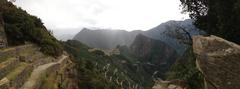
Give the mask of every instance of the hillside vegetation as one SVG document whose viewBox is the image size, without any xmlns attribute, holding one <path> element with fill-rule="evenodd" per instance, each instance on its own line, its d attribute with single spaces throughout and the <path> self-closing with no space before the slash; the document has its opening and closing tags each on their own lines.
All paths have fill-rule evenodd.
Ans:
<svg viewBox="0 0 240 89">
<path fill-rule="evenodd" d="M 122 89 L 120 88 L 129 89 L 133 88 L 142 89 L 150 89 L 153 84 L 153 81 L 151 81 L 151 75 L 141 67 L 144 67 L 133 57 L 128 56 L 120 54 L 121 55 L 114 55 L 108 56 L 102 52 L 98 50 L 98 51 L 89 52 L 88 49 L 91 49 L 90 48 L 77 41 L 70 41 L 70 40 L 64 43 L 65 49 L 68 53 L 73 55 L 74 61 L 76 64 L 75 68 L 76 67 L 78 71 L 78 78 L 80 88 L 89 89 L 93 89 L 91 88 L 98 89 Z"/>
<path fill-rule="evenodd" d="M 41 20 L 41 19 L 38 18 L 34 16 L 30 15 L 25 11 L 20 8 L 17 7 L 10 2 L 9 2 L 6 0 L 0 0 L 0 18 L 2 18 L 4 23 L 4 27 L 7 37 L 8 45 L 13 46 L 24 44 L 26 42 L 31 42 L 37 44 L 41 47 L 41 51 L 46 54 L 54 56 L 58 56 L 62 54 L 63 48 L 62 48 L 60 43 L 52 36 L 51 32 L 49 32 L 43 24 Z"/>
<path fill-rule="evenodd" d="M 204 89 L 204 81 L 203 77 L 204 77 L 197 67 L 196 64 L 196 58 L 192 48 L 188 48 L 184 54 L 182 55 L 184 56 L 179 57 L 175 63 L 174 63 L 170 69 L 166 74 L 166 77 L 165 75 L 166 80 L 171 80 L 178 79 L 186 81 L 188 84 L 190 89 Z"/>
</svg>

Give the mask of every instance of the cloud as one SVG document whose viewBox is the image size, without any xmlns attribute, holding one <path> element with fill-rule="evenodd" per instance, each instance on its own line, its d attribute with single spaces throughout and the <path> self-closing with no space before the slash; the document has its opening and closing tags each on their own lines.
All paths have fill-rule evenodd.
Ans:
<svg viewBox="0 0 240 89">
<path fill-rule="evenodd" d="M 35 15 L 41 18 L 47 27 L 54 30 L 57 29 L 73 28 L 88 27 L 95 27 L 108 28 L 119 29 L 134 30 L 136 29 L 147 30 L 158 25 L 163 22 L 170 20 L 181 20 L 189 17 L 180 13 L 179 7 L 180 1 L 178 0 L 18 0 L 14 3 L 18 6 L 24 9 L 31 14 Z"/>
</svg>

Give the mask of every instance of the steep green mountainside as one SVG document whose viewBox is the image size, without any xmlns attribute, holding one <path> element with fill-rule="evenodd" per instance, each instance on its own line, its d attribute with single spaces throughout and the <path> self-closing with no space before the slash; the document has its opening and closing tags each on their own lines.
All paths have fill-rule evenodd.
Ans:
<svg viewBox="0 0 240 89">
<path fill-rule="evenodd" d="M 169 71 L 165 74 L 165 79 L 168 80 L 172 80 L 177 79 L 186 81 L 189 86 L 190 89 L 202 89 L 204 88 L 203 81 L 203 76 L 201 72 L 197 69 L 196 61 L 196 57 L 194 53 L 192 48 L 188 48 L 184 54 L 180 57 L 177 60 L 171 67 Z"/>
<path fill-rule="evenodd" d="M 86 89 L 90 89 L 94 88 L 99 89 L 122 89 L 120 88 L 128 89 L 132 88 L 143 89 L 150 89 L 150 88 L 153 84 L 153 82 L 151 78 L 151 75 L 149 74 L 139 65 L 137 60 L 133 58 L 134 57 L 129 58 L 123 55 L 118 55 L 106 56 L 102 51 L 90 52 L 87 50 L 90 49 L 90 48 L 77 41 L 68 41 L 64 43 L 65 49 L 67 51 L 71 54 L 73 54 L 74 59 L 75 57 L 75 62 L 77 63 L 76 67 L 79 71 L 78 74 L 80 75 L 79 82 L 80 87 Z"/>
<path fill-rule="evenodd" d="M 156 78 L 157 76 L 162 78 L 164 73 L 168 70 L 170 66 L 174 63 L 178 56 L 177 52 L 171 47 L 165 43 L 159 40 L 156 40 L 148 37 L 141 34 L 140 34 L 136 36 L 136 38 L 133 43 L 130 47 L 129 49 L 131 53 L 131 54 L 135 55 L 140 63 L 144 64 L 143 65 L 144 70 L 145 70 L 152 75 L 153 75 L 154 73 Z"/>
<path fill-rule="evenodd" d="M 91 51 L 89 49 L 93 49 L 77 41 L 71 40 L 64 43 L 65 50 L 70 54 L 72 54 L 74 59 L 77 64 L 76 67 L 80 75 L 79 77 L 84 77 L 83 79 L 79 78 L 79 85 L 84 87 L 88 89 L 86 85 L 99 89 L 103 88 L 106 89 L 110 89 L 114 87 L 114 89 L 120 88 L 129 89 L 134 87 L 138 89 L 149 89 L 153 86 L 155 78 L 164 78 L 164 73 L 168 71 L 171 65 L 174 63 L 178 56 L 177 52 L 172 48 L 166 44 L 158 40 L 152 39 L 140 34 L 136 36 L 136 38 L 131 46 L 131 47 L 124 46 L 120 46 L 116 47 L 121 51 L 119 55 L 117 54 L 108 56 L 103 52 L 99 50 Z"/>
<path fill-rule="evenodd" d="M 25 11 L 20 8 L 17 7 L 10 2 L 9 2 L 6 0 L 0 0 L 0 18 L 4 19 L 3 20 L 4 29 L 6 33 L 8 44 L 10 46 L 22 45 L 23 44 L 26 42 L 31 42 L 37 44 L 41 47 L 41 51 L 46 54 L 54 56 L 58 56 L 62 54 L 63 48 L 62 48 L 60 43 L 52 36 L 51 32 L 48 31 L 40 19 L 34 16 L 30 15 Z"/>
<path fill-rule="evenodd" d="M 10 2 L 6 0 L 0 0 L 0 60 L 0 89 L 76 89 L 77 85 L 74 81 L 74 79 L 70 76 L 75 73 L 73 66 L 74 64 L 70 59 L 68 54 L 64 52 L 61 43 L 52 36 L 51 32 L 48 31 L 39 18 L 28 14 L 27 12 L 15 6 Z"/>
<path fill-rule="evenodd" d="M 161 24 L 153 28 L 146 31 L 142 31 L 138 30 L 127 32 L 129 31 L 120 30 L 102 29 L 98 29 L 84 28 L 77 34 L 75 36 L 73 39 L 73 40 L 77 40 L 89 46 L 90 47 L 106 49 L 110 49 L 114 48 L 118 45 L 123 46 L 125 45 L 129 47 L 131 45 L 138 34 L 142 34 L 148 37 L 153 39 L 160 40 L 176 50 L 179 55 L 180 53 L 180 55 L 186 50 L 187 46 L 188 45 L 181 44 L 179 41 L 178 36 L 173 36 L 177 34 L 173 34 L 176 32 L 180 32 L 178 34 L 185 36 L 185 33 L 177 30 L 181 29 L 180 28 L 184 29 L 189 32 L 190 35 L 197 35 L 201 33 L 203 33 L 197 29 L 193 24 L 194 21 L 190 19 L 186 19 L 188 20 L 180 21 L 169 21 Z"/>
</svg>

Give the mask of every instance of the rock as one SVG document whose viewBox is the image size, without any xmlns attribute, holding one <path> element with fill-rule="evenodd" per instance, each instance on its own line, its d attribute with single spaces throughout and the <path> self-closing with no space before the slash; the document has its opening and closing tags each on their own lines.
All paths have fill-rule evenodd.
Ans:
<svg viewBox="0 0 240 89">
<path fill-rule="evenodd" d="M 194 36 L 193 39 L 193 45 L 194 53 L 196 54 L 197 58 L 197 59 L 196 63 L 199 70 L 203 73 L 205 82 L 205 89 L 239 89 L 240 87 L 240 46 L 236 44 L 215 36 L 206 37 L 202 36 Z"/>
<path fill-rule="evenodd" d="M 153 87 L 152 89 L 188 89 L 188 85 L 187 82 L 186 82 L 182 80 L 172 80 L 170 81 L 160 81 L 156 82 L 156 83 Z"/>
</svg>

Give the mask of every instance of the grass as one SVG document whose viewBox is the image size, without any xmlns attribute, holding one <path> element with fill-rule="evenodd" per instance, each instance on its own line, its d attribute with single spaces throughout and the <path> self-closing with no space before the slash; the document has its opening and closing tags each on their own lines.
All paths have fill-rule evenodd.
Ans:
<svg viewBox="0 0 240 89">
<path fill-rule="evenodd" d="M 6 78 L 10 79 L 8 80 L 13 80 L 26 68 L 28 64 L 26 63 L 20 63 L 17 68 L 16 68 L 7 75 Z"/>
<path fill-rule="evenodd" d="M 7 56 L 1 56 L 0 59 L 0 63 L 1 63 L 9 59 L 10 57 L 10 55 L 5 55 Z"/>
<path fill-rule="evenodd" d="M 17 58 L 9 58 L 5 59 L 7 61 L 5 61 L 0 64 L 0 68 L 2 68 L 6 66 L 10 63 L 16 59 Z"/>
</svg>

